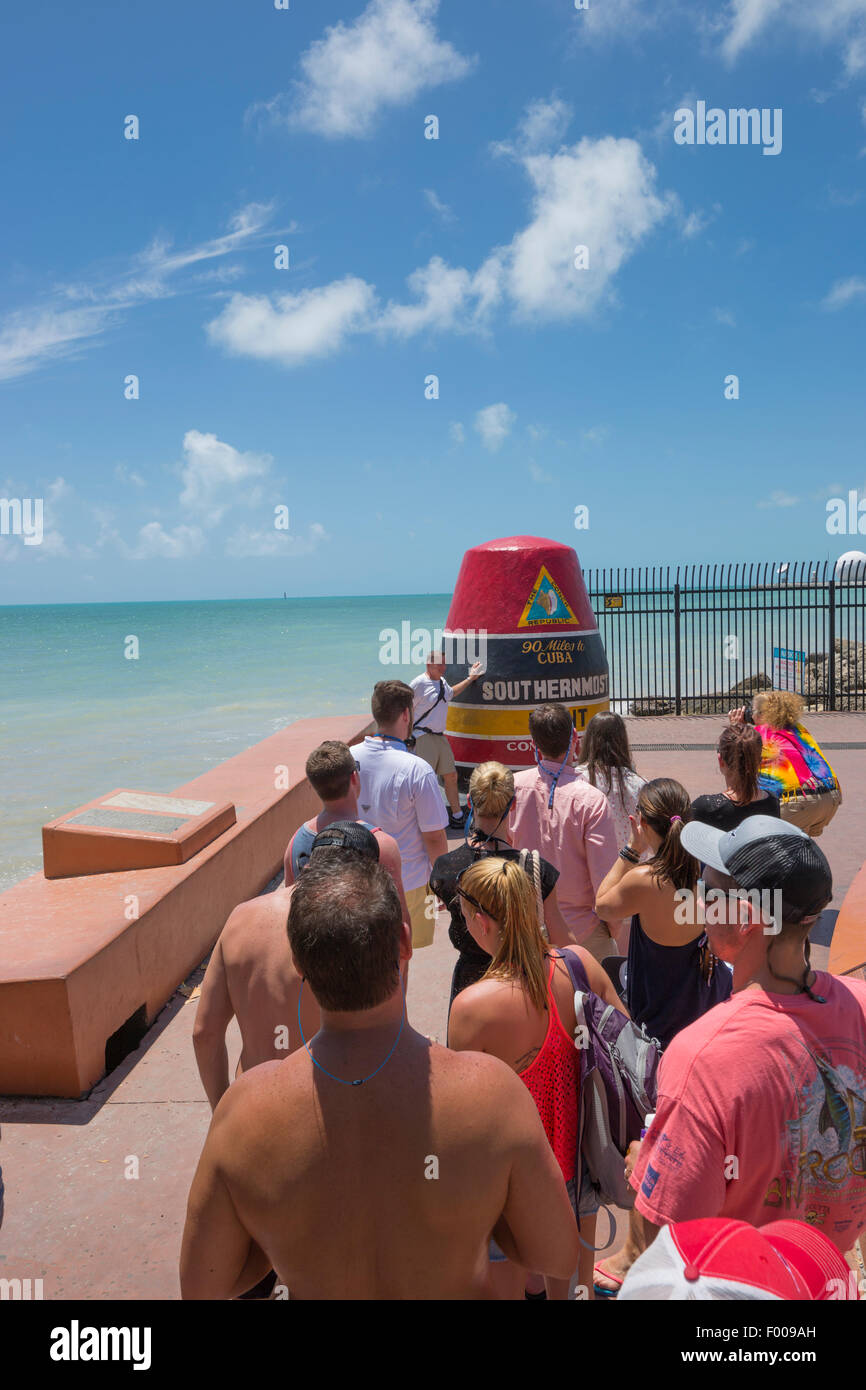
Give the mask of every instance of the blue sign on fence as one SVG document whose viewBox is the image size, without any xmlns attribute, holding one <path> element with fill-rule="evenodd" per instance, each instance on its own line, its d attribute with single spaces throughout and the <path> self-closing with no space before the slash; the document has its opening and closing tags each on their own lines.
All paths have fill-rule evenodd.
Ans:
<svg viewBox="0 0 866 1390">
<path fill-rule="evenodd" d="M 773 685 L 776 689 L 802 693 L 804 685 L 805 666 L 806 656 L 805 652 L 787 648 L 773 647 Z"/>
</svg>

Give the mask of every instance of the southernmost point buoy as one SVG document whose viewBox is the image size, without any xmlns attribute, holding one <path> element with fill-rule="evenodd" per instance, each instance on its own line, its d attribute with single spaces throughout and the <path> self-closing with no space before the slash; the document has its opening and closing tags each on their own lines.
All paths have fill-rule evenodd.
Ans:
<svg viewBox="0 0 866 1390">
<path fill-rule="evenodd" d="M 579 732 L 596 712 L 609 708 L 609 676 L 606 656 L 573 547 L 528 535 L 488 541 L 465 552 L 443 635 L 449 684 L 465 679 L 467 665 L 478 656 L 485 673 L 449 703 L 446 729 L 463 784 L 476 764 L 493 758 L 516 771 L 534 762 L 528 722 L 532 709 L 544 702 L 562 702 L 568 707 Z"/>
</svg>

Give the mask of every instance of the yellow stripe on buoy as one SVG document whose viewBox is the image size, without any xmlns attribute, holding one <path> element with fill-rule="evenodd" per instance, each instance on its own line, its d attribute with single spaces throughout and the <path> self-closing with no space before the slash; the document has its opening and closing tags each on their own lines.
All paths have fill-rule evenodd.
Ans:
<svg viewBox="0 0 866 1390">
<path fill-rule="evenodd" d="M 448 706 L 448 733 L 479 737 L 527 737 L 529 729 L 529 716 L 537 705 L 515 706 L 494 708 L 460 704 L 454 699 Z M 599 703 L 568 706 L 576 728 L 580 731 L 594 715 L 609 708 L 606 700 Z"/>
</svg>

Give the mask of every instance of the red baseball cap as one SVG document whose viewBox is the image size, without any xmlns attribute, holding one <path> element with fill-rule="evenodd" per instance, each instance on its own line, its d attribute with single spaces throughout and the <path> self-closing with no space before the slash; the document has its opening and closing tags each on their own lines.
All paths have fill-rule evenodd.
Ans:
<svg viewBox="0 0 866 1390">
<path fill-rule="evenodd" d="M 856 1279 L 842 1253 L 821 1231 L 801 1221 L 783 1220 L 756 1228 L 745 1222 L 722 1218 L 711 1218 L 667 1225 L 630 1269 L 617 1300 L 833 1300 L 857 1298 Z"/>
</svg>

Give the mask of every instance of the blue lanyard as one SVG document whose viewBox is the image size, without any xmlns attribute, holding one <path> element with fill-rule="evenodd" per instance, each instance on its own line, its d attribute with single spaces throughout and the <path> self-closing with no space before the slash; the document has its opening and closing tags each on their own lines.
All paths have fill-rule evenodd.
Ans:
<svg viewBox="0 0 866 1390">
<path fill-rule="evenodd" d="M 535 750 L 535 758 L 540 772 L 552 778 L 548 806 L 548 810 L 552 809 L 555 791 L 560 777 L 563 771 L 571 749 L 571 740 L 557 772 L 554 774 L 549 773 L 542 765 L 542 761 L 539 755 L 537 747 Z"/>
<path fill-rule="evenodd" d="M 353 1086 L 358 1086 L 371 1079 L 385 1066 L 393 1054 L 400 1039 L 405 1021 L 406 1013 L 406 997 L 402 974 L 400 978 L 404 1002 L 400 1027 L 396 1038 L 388 1054 L 376 1069 L 366 1077 L 354 1080 L 348 1081 L 333 1074 L 316 1059 L 308 1042 L 304 1037 L 301 1022 L 301 999 L 304 981 L 301 980 L 298 1003 L 298 1026 L 302 1042 L 312 1061 L 316 1066 L 332 1079 L 342 1084 Z"/>
<path fill-rule="evenodd" d="M 408 746 L 406 740 L 401 739 L 397 736 L 385 734 L 377 734 L 372 736 L 381 739 L 384 743 L 389 739 L 401 744 L 408 750 Z"/>
</svg>

